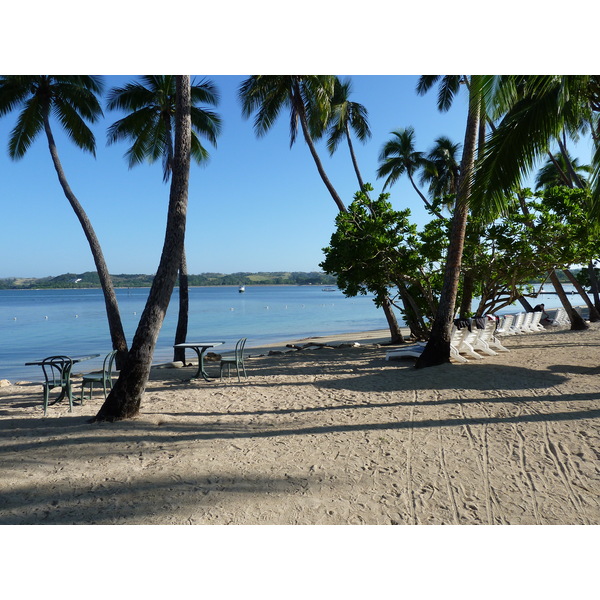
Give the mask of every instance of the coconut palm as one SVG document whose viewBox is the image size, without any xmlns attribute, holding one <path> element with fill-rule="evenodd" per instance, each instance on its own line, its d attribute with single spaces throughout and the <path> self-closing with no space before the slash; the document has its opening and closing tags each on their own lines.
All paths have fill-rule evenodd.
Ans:
<svg viewBox="0 0 600 600">
<path fill-rule="evenodd" d="M 563 159 L 568 158 L 565 141 L 565 132 L 572 138 L 591 125 L 595 149 L 592 166 L 593 174 L 591 179 L 592 201 L 590 207 L 590 216 L 600 222 L 600 145 L 596 134 L 597 118 L 600 108 L 598 92 L 600 80 L 598 76 L 557 76 L 506 76 L 499 79 L 497 87 L 494 91 L 498 112 L 504 115 L 498 126 L 488 139 L 484 155 L 479 165 L 473 192 L 473 205 L 486 212 L 489 219 L 505 209 L 505 202 L 511 191 L 520 187 L 523 180 L 547 151 L 553 141 L 557 141 Z M 584 329 L 588 326 L 570 304 L 566 295 L 558 294 L 570 318 L 572 329 Z M 585 188 L 570 160 L 562 160 L 566 168 L 562 177 L 577 187 Z M 558 159 L 552 157 L 555 166 L 562 171 Z M 550 277 L 555 285 L 558 279 Z"/>
<path fill-rule="evenodd" d="M 95 155 L 95 137 L 85 122 L 94 123 L 103 114 L 97 96 L 102 92 L 103 84 L 101 78 L 92 76 L 41 75 L 37 76 L 0 76 L 0 117 L 17 109 L 22 108 L 9 140 L 9 155 L 16 160 L 23 157 L 40 132 L 44 131 L 48 142 L 51 157 L 61 186 L 82 227 L 90 247 L 104 296 L 108 322 L 113 348 L 117 350 L 117 366 L 121 368 L 127 349 L 127 345 L 121 321 L 115 292 L 99 241 L 86 213 L 69 185 L 60 160 L 50 122 L 51 115 L 56 118 L 70 139 L 81 149 Z"/>
<path fill-rule="evenodd" d="M 125 155 L 130 168 L 144 161 L 154 162 L 161 158 L 163 165 L 163 180 L 167 182 L 171 174 L 174 154 L 173 139 L 176 94 L 175 85 L 175 76 L 167 75 L 141 76 L 140 81 L 111 89 L 108 95 L 108 108 L 128 111 L 127 115 L 110 126 L 108 130 L 108 140 L 109 144 L 124 140 L 132 143 Z M 203 104 L 217 106 L 219 97 L 214 84 L 206 79 L 191 85 L 191 119 L 192 125 L 191 156 L 199 164 L 205 162 L 209 155 L 199 139 L 204 138 L 215 146 L 221 127 L 221 118 L 212 111 L 198 105 Z M 188 280 L 185 251 L 184 249 L 179 270 L 179 314 L 174 344 L 184 343 L 187 335 L 189 302 L 188 291 Z M 174 360 L 185 362 L 185 349 L 174 349 Z"/>
<path fill-rule="evenodd" d="M 177 76 L 175 80 L 176 94 L 176 108 L 174 122 L 175 133 L 173 159 L 171 165 L 172 172 L 166 230 L 160 262 L 149 293 L 148 299 L 133 339 L 127 362 L 103 405 L 93 420 L 98 421 L 114 421 L 132 417 L 139 413 L 141 401 L 149 376 L 153 353 L 175 283 L 183 251 L 188 196 L 189 176 L 191 157 L 191 93 L 189 76 Z"/>
<path fill-rule="evenodd" d="M 391 132 L 392 138 L 385 143 L 380 152 L 379 159 L 380 165 L 377 171 L 377 178 L 386 177 L 383 190 L 392 185 L 403 175 L 407 175 L 413 187 L 424 203 L 436 216 L 441 217 L 415 183 L 414 177 L 426 164 L 426 160 L 422 152 L 415 150 L 415 132 L 411 126 L 404 129 L 398 129 Z"/>
<path fill-rule="evenodd" d="M 288 108 L 290 112 L 290 147 L 296 142 L 299 122 L 305 140 L 322 179 L 340 212 L 347 212 L 347 208 L 327 176 L 315 147 L 314 140 L 323 135 L 331 121 L 331 117 L 334 112 L 333 101 L 343 99 L 343 90 L 339 87 L 339 82 L 335 76 L 303 76 L 299 75 L 271 76 L 255 75 L 244 80 L 240 86 L 238 96 L 242 106 L 242 115 L 247 118 L 255 112 L 254 129 L 257 136 L 265 135 L 270 129 L 283 109 Z M 403 340 L 399 326 L 392 310 L 389 298 L 384 298 L 383 308 L 389 325 L 393 344 Z M 365 134 L 366 130 L 364 125 L 358 125 L 362 117 L 357 121 L 357 128 Z M 363 117 L 366 125 L 366 110 Z M 334 96 L 337 88 L 338 95 Z"/>
<path fill-rule="evenodd" d="M 504 209 L 506 197 L 515 189 L 522 187 L 522 183 L 536 165 L 546 154 L 549 146 L 553 140 L 560 141 L 560 145 L 565 146 L 562 137 L 564 132 L 574 135 L 594 120 L 595 103 L 594 84 L 598 82 L 595 76 L 507 76 L 500 79 L 496 89 L 491 89 L 497 100 L 499 114 L 504 116 L 487 141 L 484 155 L 477 170 L 477 176 L 473 190 L 473 205 L 481 209 L 487 207 L 490 218 Z M 596 201 L 600 192 L 597 184 L 600 171 L 600 144 L 596 143 L 596 152 L 592 166 L 594 173 L 592 188 Z M 572 171 L 568 161 L 564 162 L 574 180 L 577 174 Z"/>
<path fill-rule="evenodd" d="M 571 177 L 569 177 L 569 170 L 566 163 L 570 161 L 572 168 L 578 175 L 580 185 L 587 187 L 587 177 L 591 174 L 593 170 L 591 166 L 581 164 L 577 158 L 573 158 L 567 154 L 567 158 L 561 153 L 555 157 L 549 158 L 539 170 L 536 176 L 535 185 L 536 190 L 549 188 L 556 186 L 565 185 L 569 187 L 574 187 L 574 183 Z"/>
<path fill-rule="evenodd" d="M 472 76 L 470 80 L 457 76 L 444 76 L 440 82 L 437 107 L 441 110 L 448 110 L 461 82 L 468 81 L 469 105 L 457 195 L 452 220 L 449 244 L 444 272 L 444 279 L 438 308 L 429 340 L 415 366 L 421 368 L 450 362 L 450 340 L 461 269 L 462 258 L 471 192 L 472 175 L 474 167 L 481 109 L 481 99 L 480 82 L 478 76 Z M 417 93 L 424 94 L 438 82 L 441 76 L 422 76 L 417 87 Z"/>
<path fill-rule="evenodd" d="M 429 194 L 432 199 L 443 198 L 448 195 L 453 195 L 457 194 L 460 169 L 458 154 L 461 147 L 459 143 L 455 143 L 445 136 L 440 136 L 435 140 L 435 144 L 425 158 L 421 173 L 420 182 L 423 185 L 427 184 L 429 188 Z"/>
<path fill-rule="evenodd" d="M 263 136 L 270 130 L 282 110 L 289 109 L 290 119 L 290 147 L 296 142 L 299 123 L 305 141 L 308 146 L 322 180 L 340 211 L 346 211 L 345 205 L 326 174 L 315 147 L 314 139 L 322 135 L 331 114 L 331 100 L 334 94 L 335 76 L 317 76 L 287 75 L 283 76 L 255 75 L 244 80 L 238 89 L 238 96 L 242 106 L 242 114 L 247 119 L 255 112 L 254 129 L 257 136 Z"/>
<path fill-rule="evenodd" d="M 352 89 L 352 82 L 348 79 L 343 81 L 336 77 L 333 97 L 331 101 L 331 116 L 328 125 L 328 136 L 327 145 L 330 155 L 334 154 L 343 138 L 347 141 L 352 162 L 361 191 L 365 192 L 365 186 L 358 165 L 351 138 L 351 129 L 361 142 L 365 143 L 371 136 L 371 132 L 368 122 L 368 115 L 367 110 L 363 105 L 349 100 Z"/>
</svg>

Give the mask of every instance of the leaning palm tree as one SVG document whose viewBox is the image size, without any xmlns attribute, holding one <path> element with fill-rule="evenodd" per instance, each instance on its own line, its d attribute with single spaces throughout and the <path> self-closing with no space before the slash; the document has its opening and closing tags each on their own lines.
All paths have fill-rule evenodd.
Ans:
<svg viewBox="0 0 600 600">
<path fill-rule="evenodd" d="M 358 165 L 351 137 L 351 129 L 361 142 L 365 143 L 371 136 L 371 131 L 369 126 L 367 109 L 362 105 L 349 99 L 352 89 L 352 85 L 349 79 L 342 81 L 336 77 L 333 97 L 331 101 L 331 114 L 328 126 L 328 138 L 327 145 L 330 155 L 334 154 L 343 138 L 347 141 L 352 162 L 361 191 L 365 192 L 365 186 Z"/>
<path fill-rule="evenodd" d="M 600 110 L 598 87 L 600 80 L 599 76 L 506 76 L 500 79 L 496 89 L 491 88 L 497 101 L 498 112 L 503 114 L 503 119 L 487 141 L 484 155 L 478 167 L 473 192 L 473 204 L 492 218 L 505 208 L 505 199 L 512 190 L 520 188 L 523 180 L 532 170 L 539 160 L 547 154 L 548 147 L 553 140 L 558 141 L 562 157 L 569 156 L 564 146 L 564 131 L 573 136 L 591 123 L 597 123 L 597 114 Z M 590 217 L 600 222 L 600 145 L 597 135 L 593 132 L 595 151 L 592 164 L 593 174 L 590 183 L 592 194 Z M 569 316 L 572 329 L 584 329 L 588 326 L 570 304 L 566 295 L 560 293 L 558 279 L 552 272 L 550 277 Z M 584 187 L 570 161 L 565 160 L 566 176 L 576 183 L 576 187 Z"/>
<path fill-rule="evenodd" d="M 443 284 L 438 307 L 428 342 L 415 366 L 419 368 L 442 364 L 450 361 L 450 350 L 451 332 L 461 270 L 462 258 L 470 200 L 481 109 L 481 95 L 478 76 L 472 76 L 468 82 L 469 104 L 457 196 L 453 213 L 449 244 L 444 272 Z M 446 76 L 441 79 L 438 100 L 438 109 L 447 110 L 463 78 L 458 76 Z M 422 76 L 417 87 L 418 93 L 424 94 L 439 80 L 440 76 Z"/>
<path fill-rule="evenodd" d="M 254 129 L 258 137 L 265 135 L 271 128 L 282 110 L 289 109 L 290 117 L 290 147 L 296 142 L 299 123 L 304 138 L 323 181 L 340 211 L 346 211 L 345 205 L 326 174 L 314 143 L 314 138 L 322 134 L 329 119 L 331 108 L 331 100 L 334 94 L 335 76 L 317 76 L 287 75 L 283 76 L 255 75 L 244 80 L 238 89 L 238 96 L 242 106 L 242 114 L 247 119 L 255 112 Z"/>
<path fill-rule="evenodd" d="M 258 136 L 266 135 L 283 109 L 289 108 L 290 114 L 290 147 L 294 144 L 297 136 L 299 122 L 306 143 L 323 181 L 340 212 L 347 212 L 347 208 L 327 176 L 315 147 L 314 139 L 323 135 L 334 111 L 332 106 L 336 88 L 337 77 L 331 76 L 305 76 L 297 75 L 273 76 L 255 75 L 243 81 L 239 88 L 238 95 L 242 105 L 242 115 L 247 118 L 255 112 L 254 129 Z M 390 328 L 392 343 L 404 341 L 388 297 L 383 301 L 383 308 Z"/>
<path fill-rule="evenodd" d="M 130 168 L 144 161 L 154 162 L 161 158 L 163 165 L 163 181 L 168 181 L 171 176 L 174 152 L 173 139 L 176 94 L 175 85 L 175 76 L 168 75 L 142 76 L 139 81 L 111 89 L 108 96 L 108 108 L 127 111 L 128 115 L 109 126 L 108 139 L 109 144 L 122 140 L 128 140 L 131 144 L 125 155 Z M 204 80 L 191 84 L 191 119 L 192 125 L 191 156 L 199 165 L 208 159 L 208 153 L 200 141 L 201 136 L 215 146 L 221 127 L 221 118 L 215 113 L 199 106 L 199 104 L 218 105 L 219 97 L 215 87 L 211 81 Z M 174 344 L 184 343 L 187 337 L 189 297 L 186 258 L 184 249 L 179 270 L 179 313 Z M 185 350 L 177 347 L 174 351 L 174 360 L 185 362 Z"/>
<path fill-rule="evenodd" d="M 89 244 L 102 287 L 113 348 L 117 350 L 117 367 L 121 368 L 127 349 L 127 345 L 121 320 L 115 292 L 100 244 L 87 215 L 69 185 L 60 160 L 50 123 L 51 114 L 57 119 L 71 140 L 81 149 L 95 155 L 95 138 L 85 121 L 93 123 L 103 114 L 97 96 L 101 93 L 103 85 L 100 77 L 88 76 L 73 76 L 43 75 L 39 76 L 0 76 L 0 117 L 18 108 L 22 108 L 9 140 L 9 155 L 14 159 L 22 158 L 39 133 L 45 131 L 51 157 L 61 186 L 82 227 Z"/>
<path fill-rule="evenodd" d="M 386 177 L 383 189 L 394 184 L 402 175 L 406 174 L 414 189 L 431 212 L 442 218 L 415 183 L 414 177 L 426 164 L 426 160 L 422 152 L 415 150 L 415 134 L 413 127 L 391 131 L 392 139 L 387 141 L 382 148 L 379 157 L 380 165 L 377 171 L 377 178 Z"/>
<path fill-rule="evenodd" d="M 566 165 L 567 160 L 571 163 L 572 169 L 577 173 L 580 184 L 585 188 L 588 183 L 587 178 L 593 171 L 592 166 L 581 164 L 577 158 L 573 158 L 567 154 L 567 159 L 561 152 L 558 156 L 549 158 L 537 173 L 535 180 L 535 190 L 551 188 L 550 187 L 565 185 L 572 188 L 575 184 L 569 174 L 569 170 Z"/>
<path fill-rule="evenodd" d="M 176 109 L 174 123 L 175 137 L 168 211 L 164 243 L 159 265 L 154 278 L 145 307 L 133 339 L 127 362 L 101 408 L 93 420 L 98 421 L 114 421 L 132 417 L 139 413 L 142 398 L 149 376 L 154 349 L 177 277 L 183 251 L 188 197 L 191 145 L 191 123 L 190 80 L 189 76 L 177 76 L 175 81 L 176 91 Z"/>
</svg>

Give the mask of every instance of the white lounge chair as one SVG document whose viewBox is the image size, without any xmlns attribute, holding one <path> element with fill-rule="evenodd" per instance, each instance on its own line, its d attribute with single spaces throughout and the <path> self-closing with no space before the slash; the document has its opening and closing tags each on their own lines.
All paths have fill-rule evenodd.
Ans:
<svg viewBox="0 0 600 600">
<path fill-rule="evenodd" d="M 534 313 L 532 312 L 527 312 L 524 314 L 524 318 L 522 323 L 520 327 L 520 333 L 524 334 L 525 333 L 531 333 L 531 329 L 530 328 L 532 320 Z"/>
<path fill-rule="evenodd" d="M 495 331 L 495 336 L 505 336 L 510 334 L 508 332 L 513 322 L 516 315 L 509 314 L 503 316 L 501 321 L 499 322 L 498 326 Z"/>
<path fill-rule="evenodd" d="M 545 331 L 544 327 L 541 323 L 541 318 L 543 314 L 541 311 L 538 311 L 533 313 L 532 321 L 530 327 L 531 330 L 536 332 Z"/>
<path fill-rule="evenodd" d="M 508 335 L 513 335 L 520 334 L 522 325 L 525 317 L 525 313 L 521 312 L 516 315 L 514 321 L 512 325 L 508 331 Z"/>
</svg>

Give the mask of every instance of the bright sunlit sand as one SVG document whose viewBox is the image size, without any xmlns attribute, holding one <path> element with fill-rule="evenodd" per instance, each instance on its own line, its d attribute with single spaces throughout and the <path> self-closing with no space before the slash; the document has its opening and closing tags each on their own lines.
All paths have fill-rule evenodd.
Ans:
<svg viewBox="0 0 600 600">
<path fill-rule="evenodd" d="M 0 436 L 2 492 L 0 523 L 7 524 L 592 524 L 600 524 L 600 325 L 594 324 L 584 332 L 564 330 L 502 338 L 509 352 L 462 364 L 415 370 L 412 362 L 385 362 L 385 349 L 374 342 L 385 340 L 385 332 L 318 338 L 319 342 L 360 341 L 357 347 L 307 349 L 287 355 L 255 357 L 247 361 L 248 379 L 238 384 L 237 379 L 184 382 L 196 368 L 154 369 L 137 419 L 111 424 L 87 424 L 102 404 L 100 397 L 69 412 L 66 402 L 49 407 L 49 418 L 42 418 L 41 385 L 24 383 L 0 388 Z M 208 370 L 215 375 L 219 370 L 213 363 Z"/>
</svg>

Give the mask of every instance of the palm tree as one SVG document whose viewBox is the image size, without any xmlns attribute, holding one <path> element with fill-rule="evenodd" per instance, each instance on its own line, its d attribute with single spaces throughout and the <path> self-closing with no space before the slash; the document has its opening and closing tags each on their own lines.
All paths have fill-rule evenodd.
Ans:
<svg viewBox="0 0 600 600">
<path fill-rule="evenodd" d="M 262 136 L 268 132 L 283 109 L 290 108 L 290 147 L 295 143 L 299 122 L 305 140 L 322 179 L 340 212 L 347 212 L 347 208 L 327 176 L 315 147 L 313 138 L 319 138 L 331 122 L 332 115 L 336 110 L 333 106 L 334 97 L 336 102 L 342 101 L 344 92 L 335 76 L 302 76 L 298 75 L 276 76 L 266 76 L 256 75 L 244 80 L 240 86 L 238 93 L 242 106 L 242 115 L 247 118 L 255 112 L 254 128 L 257 135 Z M 382 304 L 390 330 L 392 343 L 401 343 L 403 339 L 399 326 L 391 307 L 391 300 L 385 297 Z M 357 127 L 363 136 L 368 129 L 366 121 L 366 111 L 357 110 Z M 354 155 L 354 163 L 361 188 L 363 188 Z M 346 90 L 349 95 L 350 90 L 349 85 Z M 334 96 L 337 88 L 338 95 Z"/>
<path fill-rule="evenodd" d="M 383 190 L 392 185 L 403 175 L 407 175 L 413 187 L 424 203 L 438 218 L 443 218 L 434 208 L 417 186 L 414 180 L 416 173 L 425 166 L 426 162 L 423 153 L 415 150 L 415 133 L 412 127 L 391 131 L 392 139 L 385 143 L 379 155 L 380 166 L 377 171 L 377 178 L 387 177 L 384 183 Z"/>
<path fill-rule="evenodd" d="M 583 187 L 587 187 L 587 180 L 586 175 L 590 175 L 593 170 L 591 166 L 580 164 L 578 158 L 573 158 L 567 154 L 567 158 L 561 153 L 556 157 L 549 158 L 543 166 L 539 170 L 536 176 L 535 185 L 535 190 L 544 189 L 556 186 L 565 185 L 572 188 L 575 184 L 569 174 L 569 170 L 567 166 L 567 159 L 571 164 L 572 168 L 577 174 L 579 178 L 579 182 Z"/>
<path fill-rule="evenodd" d="M 146 305 L 134 336 L 126 365 L 121 371 L 119 377 L 100 410 L 93 421 L 114 421 L 132 417 L 139 413 L 141 401 L 149 376 L 153 353 L 175 283 L 183 252 L 185 231 L 192 141 L 190 76 L 177 76 L 175 80 L 176 92 L 176 110 L 174 122 L 175 137 L 173 159 L 171 165 L 172 172 L 165 238 L 160 263 L 152 284 Z"/>
<path fill-rule="evenodd" d="M 450 362 L 450 348 L 451 332 L 460 276 L 463 251 L 470 199 L 481 108 L 481 99 L 479 82 L 476 76 L 472 76 L 469 82 L 469 105 L 457 195 L 452 220 L 450 239 L 446 261 L 443 284 L 438 308 L 429 340 L 415 366 L 421 368 Z M 458 76 L 446 76 L 441 79 L 437 106 L 441 110 L 447 110 L 463 78 Z M 439 80 L 440 76 L 422 76 L 418 82 L 417 93 L 424 94 Z"/>
<path fill-rule="evenodd" d="M 359 169 L 350 134 L 352 129 L 358 139 L 364 143 L 371 137 L 371 131 L 368 122 L 368 115 L 367 110 L 363 105 L 349 100 L 352 89 L 352 85 L 349 79 L 342 81 L 335 77 L 335 84 L 334 93 L 331 103 L 331 114 L 328 126 L 328 136 L 327 145 L 330 155 L 334 154 L 343 138 L 347 141 L 352 162 L 361 191 L 365 192 L 365 186 Z"/>
<path fill-rule="evenodd" d="M 45 75 L 41 76 L 0 76 L 0 117 L 18 108 L 22 108 L 9 140 L 9 154 L 14 160 L 22 158 L 39 133 L 45 131 L 51 157 L 61 186 L 82 227 L 89 244 L 102 287 L 113 349 L 117 350 L 117 367 L 121 369 L 127 350 L 127 345 L 114 289 L 101 247 L 91 223 L 80 203 L 70 187 L 60 161 L 50 122 L 51 113 L 57 119 L 71 140 L 81 149 L 95 155 L 95 138 L 85 121 L 93 123 L 103 114 L 97 96 L 101 93 L 103 86 L 101 78 L 92 76 L 71 76 Z"/>
<path fill-rule="evenodd" d="M 331 108 L 331 100 L 334 94 L 335 76 L 317 76 L 287 75 L 283 76 L 255 75 L 244 80 L 238 89 L 238 96 L 242 106 L 242 114 L 247 119 L 255 112 L 254 129 L 258 137 L 265 135 L 270 129 L 283 109 L 288 108 L 290 112 L 290 147 L 295 143 L 299 124 L 320 176 L 340 211 L 346 211 L 345 205 L 326 174 L 315 147 L 314 138 L 321 135 L 329 119 Z"/>
<path fill-rule="evenodd" d="M 421 185 L 428 184 L 429 188 L 429 194 L 432 199 L 443 198 L 448 195 L 454 195 L 457 193 L 460 170 L 458 155 L 461 147 L 459 143 L 455 143 L 445 136 L 440 136 L 435 140 L 435 144 L 424 159 L 420 181 Z"/>
<path fill-rule="evenodd" d="M 512 190 L 520 188 L 523 179 L 547 152 L 552 140 L 558 141 L 563 160 L 568 157 L 564 139 L 565 131 L 572 136 L 597 121 L 595 114 L 600 111 L 597 94 L 599 78 L 595 76 L 507 76 L 500 79 L 496 88 L 492 90 L 497 101 L 498 112 L 504 115 L 499 125 L 488 139 L 484 155 L 479 166 L 473 192 L 473 204 L 492 218 L 505 208 L 505 200 Z M 600 147 L 596 133 L 592 131 L 596 150 L 593 158 L 592 199 L 590 214 L 594 220 L 600 220 Z M 567 297 L 557 288 L 561 302 L 569 315 L 572 329 L 584 329 L 588 326 L 570 304 Z M 567 181 L 571 181 L 578 187 L 584 187 L 570 160 L 564 160 Z M 555 167 L 560 168 L 559 159 L 554 159 Z M 558 279 L 553 276 L 552 280 L 556 287 Z"/>
<path fill-rule="evenodd" d="M 123 139 L 129 141 L 131 145 L 125 154 L 130 168 L 146 160 L 153 162 L 162 158 L 163 166 L 163 181 L 168 181 L 171 176 L 174 152 L 173 143 L 173 123 L 175 116 L 175 76 L 168 75 L 142 76 L 141 81 L 130 83 L 124 86 L 111 89 L 108 96 L 108 108 L 128 111 L 128 115 L 112 124 L 107 132 L 109 145 Z M 191 84 L 191 119 L 192 125 L 191 156 L 199 165 L 208 159 L 208 153 L 200 141 L 201 136 L 215 146 L 221 127 L 221 120 L 214 112 L 200 107 L 200 103 L 216 106 L 219 100 L 219 96 L 212 82 L 205 80 Z M 174 344 L 186 342 L 189 300 L 187 265 L 184 249 L 179 270 L 179 313 Z M 185 349 L 174 349 L 174 360 L 185 362 Z"/>
</svg>

